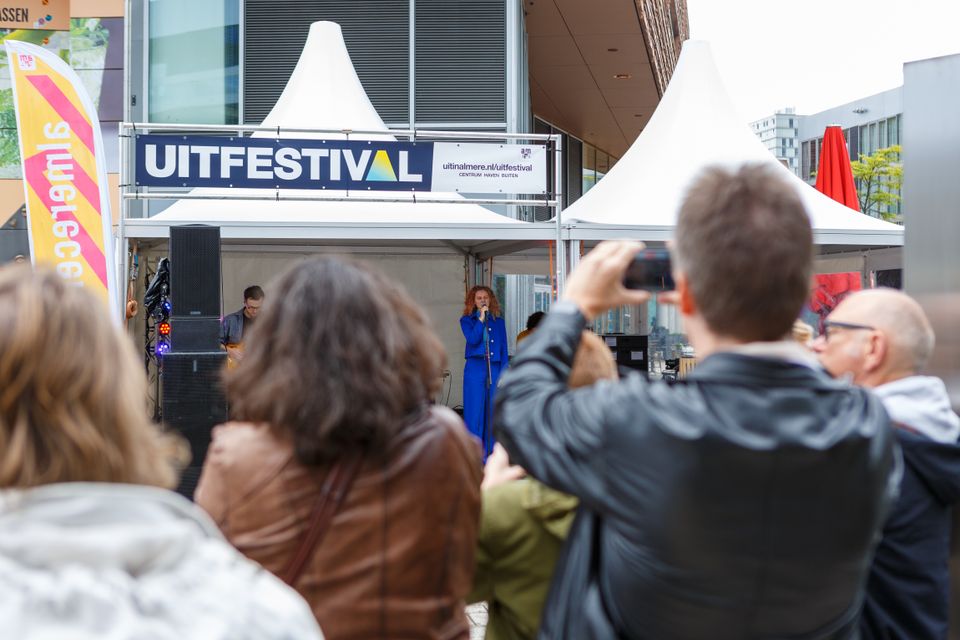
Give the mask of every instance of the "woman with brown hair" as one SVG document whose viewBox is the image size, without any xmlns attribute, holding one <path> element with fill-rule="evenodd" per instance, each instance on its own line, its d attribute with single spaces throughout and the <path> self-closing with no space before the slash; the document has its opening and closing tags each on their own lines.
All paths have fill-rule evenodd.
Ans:
<svg viewBox="0 0 960 640">
<path fill-rule="evenodd" d="M 241 551 L 284 579 L 306 597 L 328 638 L 468 638 L 469 630 L 463 600 L 470 588 L 479 515 L 480 467 L 476 449 L 454 412 L 428 404 L 441 379 L 444 353 L 426 318 L 402 288 L 359 263 L 324 258 L 300 263 L 279 278 L 260 314 L 242 363 L 225 378 L 232 411 L 241 421 L 216 428 L 195 499 L 212 514 L 226 535 Z"/>
<path fill-rule="evenodd" d="M 460 319 L 461 330 L 465 338 L 465 361 L 463 379 L 463 398 L 464 420 L 470 432 L 479 438 L 483 444 L 484 460 L 492 450 L 494 442 L 492 431 L 492 415 L 495 392 L 501 371 L 508 366 L 508 349 L 505 325 L 496 296 L 489 287 L 479 285 L 471 288 L 466 295 L 463 313 Z"/>
<path fill-rule="evenodd" d="M 49 272 L 18 266 L 0 269 L 0 598 L 4 638 L 118 638 L 289 639 L 322 637 L 304 602 L 293 591 L 233 550 L 203 512 L 167 488 L 174 485 L 184 451 L 180 441 L 160 433 L 145 417 L 146 380 L 131 345 L 107 315 L 102 301 Z"/>
</svg>

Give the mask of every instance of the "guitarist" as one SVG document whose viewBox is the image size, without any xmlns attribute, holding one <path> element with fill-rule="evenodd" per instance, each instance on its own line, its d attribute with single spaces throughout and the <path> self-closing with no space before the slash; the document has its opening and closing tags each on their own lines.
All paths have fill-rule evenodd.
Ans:
<svg viewBox="0 0 960 640">
<path fill-rule="evenodd" d="M 243 307 L 239 310 L 224 317 L 221 322 L 220 341 L 223 348 L 228 352 L 228 367 L 236 366 L 243 357 L 243 337 L 254 323 L 264 298 L 264 293 L 261 287 L 256 284 L 245 289 L 243 293 L 244 300 Z"/>
</svg>

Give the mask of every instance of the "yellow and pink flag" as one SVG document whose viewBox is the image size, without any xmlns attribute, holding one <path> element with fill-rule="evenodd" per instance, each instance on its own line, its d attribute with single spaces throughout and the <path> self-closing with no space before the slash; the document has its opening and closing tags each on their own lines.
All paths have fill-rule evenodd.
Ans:
<svg viewBox="0 0 960 640">
<path fill-rule="evenodd" d="M 51 266 L 65 279 L 96 293 L 114 309 L 119 306 L 112 242 L 112 229 L 103 143 L 96 109 L 76 73 L 56 55 L 35 45 L 8 40 L 6 44 L 12 81 L 22 163 L 31 255 L 34 263 Z"/>
</svg>

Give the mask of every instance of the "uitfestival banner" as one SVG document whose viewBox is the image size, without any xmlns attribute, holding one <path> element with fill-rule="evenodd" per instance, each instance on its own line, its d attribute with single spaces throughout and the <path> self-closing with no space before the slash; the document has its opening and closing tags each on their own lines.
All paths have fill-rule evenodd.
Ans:
<svg viewBox="0 0 960 640">
<path fill-rule="evenodd" d="M 112 231 L 102 137 L 96 110 L 76 73 L 55 54 L 31 44 L 8 40 L 6 44 L 12 81 L 22 163 L 31 255 L 33 262 L 50 266 L 68 281 L 94 292 L 113 307 L 119 306 L 113 269 Z"/>
<path fill-rule="evenodd" d="M 545 145 L 475 143 L 297 139 L 257 137 L 139 134 L 135 138 L 135 184 L 139 187 L 193 187 L 372 191 L 453 192 L 476 194 L 545 194 L 547 190 L 547 154 Z"/>
</svg>

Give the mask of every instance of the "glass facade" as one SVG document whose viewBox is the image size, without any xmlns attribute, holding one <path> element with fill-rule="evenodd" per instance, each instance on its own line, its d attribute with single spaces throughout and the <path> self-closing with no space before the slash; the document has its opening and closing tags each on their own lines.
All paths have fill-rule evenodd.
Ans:
<svg viewBox="0 0 960 640">
<path fill-rule="evenodd" d="M 164 123 L 238 124 L 239 101 L 239 0 L 150 0 L 148 10 L 148 121 Z"/>
<path fill-rule="evenodd" d="M 616 162 L 618 158 L 598 149 L 595 147 L 585 142 L 582 145 L 582 193 L 584 194 L 599 182 Z"/>
</svg>

